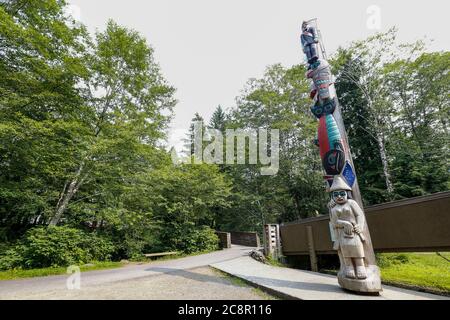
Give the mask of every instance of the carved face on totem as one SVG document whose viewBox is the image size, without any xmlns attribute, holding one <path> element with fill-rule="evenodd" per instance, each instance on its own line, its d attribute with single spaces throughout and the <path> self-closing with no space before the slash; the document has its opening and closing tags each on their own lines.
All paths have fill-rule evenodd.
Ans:
<svg viewBox="0 0 450 320">
<path fill-rule="evenodd" d="M 307 29 L 308 25 L 306 21 L 303 21 L 302 26 L 302 30 L 305 31 Z"/>
<path fill-rule="evenodd" d="M 343 190 L 334 190 L 336 191 L 332 191 L 332 197 L 334 201 L 338 204 L 343 204 L 347 202 L 347 191 Z"/>
</svg>

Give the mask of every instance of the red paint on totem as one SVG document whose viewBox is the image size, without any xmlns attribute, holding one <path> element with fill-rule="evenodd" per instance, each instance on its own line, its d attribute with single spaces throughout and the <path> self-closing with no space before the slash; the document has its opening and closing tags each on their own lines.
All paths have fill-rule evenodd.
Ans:
<svg viewBox="0 0 450 320">
<path fill-rule="evenodd" d="M 319 120 L 318 134 L 319 148 L 320 155 L 321 159 L 323 159 L 325 155 L 330 149 L 328 137 L 328 135 L 326 123 L 326 117 L 322 116 Z"/>
</svg>

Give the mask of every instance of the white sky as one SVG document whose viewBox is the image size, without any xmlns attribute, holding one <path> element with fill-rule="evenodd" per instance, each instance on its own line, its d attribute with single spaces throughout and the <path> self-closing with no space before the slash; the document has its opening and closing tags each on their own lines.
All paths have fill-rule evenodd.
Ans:
<svg viewBox="0 0 450 320">
<path fill-rule="evenodd" d="M 433 41 L 430 51 L 450 50 L 448 11 L 450 2 L 439 0 L 416 1 L 398 0 L 344 0 L 340 1 L 326 0 L 189 0 L 69 0 L 73 15 L 87 25 L 90 31 L 103 30 L 107 20 L 111 18 L 120 24 L 138 30 L 155 50 L 155 59 L 160 65 L 165 78 L 177 89 L 176 97 L 179 101 L 175 109 L 175 117 L 171 124 L 170 145 L 175 145 L 179 151 L 182 144 L 180 140 L 184 135 L 195 112 L 199 112 L 207 121 L 218 104 L 226 108 L 234 106 L 234 100 L 249 78 L 261 76 L 266 66 L 278 62 L 287 67 L 302 62 L 303 56 L 299 42 L 300 25 L 302 20 L 317 17 L 327 51 L 329 55 L 339 46 L 348 44 L 352 40 L 362 39 L 377 31 L 385 31 L 394 25 L 398 27 L 400 41 L 413 41 L 425 36 Z M 367 7 L 377 5 L 381 10 L 381 30 L 372 30 L 367 27 Z"/>
</svg>

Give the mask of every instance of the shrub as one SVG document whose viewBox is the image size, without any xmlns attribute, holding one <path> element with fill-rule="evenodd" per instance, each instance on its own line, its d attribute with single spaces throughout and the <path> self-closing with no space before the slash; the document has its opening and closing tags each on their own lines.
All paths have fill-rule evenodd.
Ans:
<svg viewBox="0 0 450 320">
<path fill-rule="evenodd" d="M 23 260 L 21 255 L 20 255 L 18 251 L 13 248 L 11 248 L 6 250 L 1 254 L 0 259 L 0 270 L 7 270 L 15 268 L 21 265 Z"/>
<path fill-rule="evenodd" d="M 150 252 L 173 250 L 180 251 L 188 254 L 196 252 L 217 250 L 219 247 L 219 239 L 214 230 L 207 226 L 197 226 L 192 222 L 187 222 L 181 223 L 175 222 L 171 222 L 160 225 L 157 236 L 157 241 L 154 241 L 154 245 Z"/>
<path fill-rule="evenodd" d="M 182 240 L 180 249 L 186 253 L 190 253 L 202 251 L 206 251 L 217 250 L 219 247 L 219 239 L 214 230 L 206 226 L 194 228 L 185 234 Z"/>
<path fill-rule="evenodd" d="M 111 260 L 112 255 L 116 249 L 114 244 L 108 239 L 99 236 L 95 234 L 88 234 L 86 246 L 86 250 L 88 251 L 88 261 L 107 261 Z"/>
<path fill-rule="evenodd" d="M 29 229 L 16 246 L 7 250 L 0 259 L 0 269 L 23 268 L 36 268 L 66 266 L 73 264 L 81 264 L 96 260 L 109 260 L 114 249 L 113 244 L 109 241 L 92 234 L 86 233 L 80 230 L 68 227 L 61 226 L 49 226 L 48 228 L 40 227 Z"/>
</svg>

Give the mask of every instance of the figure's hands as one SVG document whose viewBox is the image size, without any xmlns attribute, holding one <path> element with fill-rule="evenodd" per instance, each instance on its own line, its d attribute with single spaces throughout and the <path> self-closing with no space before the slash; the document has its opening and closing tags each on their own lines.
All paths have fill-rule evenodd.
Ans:
<svg viewBox="0 0 450 320">
<path fill-rule="evenodd" d="M 314 38 L 314 42 L 317 43 L 319 42 L 318 38 Z"/>
<path fill-rule="evenodd" d="M 355 225 L 353 229 L 354 229 L 355 233 L 359 234 L 360 233 L 362 232 L 362 228 L 358 225 Z"/>
<path fill-rule="evenodd" d="M 348 235 L 351 235 L 353 232 L 353 225 L 350 223 L 345 223 L 344 226 L 344 233 Z"/>
</svg>

